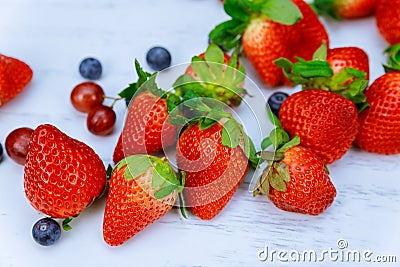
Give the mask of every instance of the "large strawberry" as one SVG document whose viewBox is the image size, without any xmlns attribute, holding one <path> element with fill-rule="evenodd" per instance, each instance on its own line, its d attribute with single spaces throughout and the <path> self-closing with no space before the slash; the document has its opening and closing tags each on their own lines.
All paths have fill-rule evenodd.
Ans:
<svg viewBox="0 0 400 267">
<path fill-rule="evenodd" d="M 178 194 L 182 189 L 180 179 L 166 160 L 146 155 L 134 155 L 126 158 L 121 161 L 115 166 L 110 179 L 110 186 L 105 208 L 103 226 L 103 236 L 105 241 L 110 245 L 115 246 L 120 245 L 150 224 L 160 218 L 172 208 L 177 198 Z"/>
<path fill-rule="evenodd" d="M 37 127 L 32 134 L 24 170 L 24 185 L 26 197 L 34 208 L 42 212 L 47 215 L 58 218 L 66 218 L 78 215 L 97 197 L 101 194 L 106 182 L 106 171 L 102 161 L 96 153 L 90 147 L 83 143 L 66 135 L 52 125 L 44 124 Z"/>
<path fill-rule="evenodd" d="M 238 60 L 236 50 L 231 57 L 222 51 L 216 44 L 210 44 L 206 51 L 206 52 L 192 58 L 192 61 L 186 72 L 177 79 L 174 85 L 176 90 L 176 94 L 181 96 L 185 99 L 188 95 L 195 94 L 200 97 L 208 97 L 216 99 L 231 106 L 238 106 L 241 102 L 246 92 L 243 86 L 246 75 L 246 73 L 242 63 Z"/>
<path fill-rule="evenodd" d="M 166 92 L 158 88 L 155 82 L 156 74 L 151 74 L 144 72 L 136 60 L 135 65 L 139 78 L 138 83 L 133 83 L 126 89 L 119 94 L 126 99 L 132 99 L 128 108 L 128 112 L 122 132 L 119 138 L 113 154 L 113 159 L 115 163 L 127 156 L 135 154 L 151 154 L 171 145 L 175 142 L 175 136 L 177 128 L 168 121 L 169 112 L 174 109 L 179 100 L 177 96 L 169 92 Z"/>
<path fill-rule="evenodd" d="M 215 27 L 210 33 L 210 37 L 214 42 L 227 48 L 233 47 L 240 43 L 242 44 L 244 52 L 263 80 L 267 85 L 274 86 L 284 83 L 284 77 L 280 69 L 275 66 L 272 61 L 280 57 L 284 57 L 293 58 L 295 55 L 307 58 L 324 40 L 328 43 L 328 36 L 324 27 L 319 20 L 317 16 L 305 2 L 301 0 L 248 1 L 229 0 L 224 2 L 225 11 L 233 18 L 231 20 L 224 22 Z"/>
<path fill-rule="evenodd" d="M 249 137 L 245 134 L 242 126 L 219 106 L 211 110 L 209 115 L 202 117 L 190 122 L 180 136 L 178 142 L 176 154 L 178 168 L 186 172 L 186 177 L 185 188 L 183 192 L 187 204 L 190 208 L 192 213 L 205 220 L 209 220 L 215 217 L 224 208 L 235 192 L 247 173 L 249 163 L 249 159 L 256 163 L 254 146 Z M 190 106 L 195 106 L 192 102 Z"/>
<path fill-rule="evenodd" d="M 400 43 L 400 0 L 377 0 L 377 4 L 375 14 L 377 26 L 381 34 L 389 44 L 393 45 L 399 43 Z"/>
<path fill-rule="evenodd" d="M 0 54 L 0 107 L 12 99 L 20 93 L 30 82 L 33 76 L 33 72 L 31 68 L 25 63 L 17 59 Z"/>
<path fill-rule="evenodd" d="M 319 14 L 323 14 L 325 13 L 336 19 L 355 19 L 364 17 L 369 16 L 373 14 L 376 6 L 377 0 L 314 0 L 312 6 L 316 9 Z"/>
<path fill-rule="evenodd" d="M 264 170 L 258 181 L 254 190 L 254 196 L 260 193 L 269 196 L 270 200 L 279 208 L 286 211 L 302 213 L 313 215 L 318 215 L 327 209 L 333 202 L 336 195 L 336 190 L 330 179 L 326 169 L 320 158 L 311 150 L 299 145 L 300 139 L 297 135 L 289 142 L 289 136 L 282 128 L 277 118 L 273 117 L 273 121 L 277 128 L 272 131 L 270 137 L 263 141 L 265 148 L 274 143 L 275 152 L 264 151 L 260 152 L 262 158 L 268 161 L 268 165 Z M 282 134 L 277 135 L 278 132 Z"/>
<path fill-rule="evenodd" d="M 358 146 L 367 151 L 382 154 L 391 154 L 400 153 L 400 72 L 388 72 L 374 81 L 372 85 L 366 90 L 365 95 L 370 106 L 361 112 L 360 117 L 360 125 L 359 132 L 355 141 Z"/>
<path fill-rule="evenodd" d="M 277 64 L 283 67 L 285 73 L 291 82 L 303 85 L 303 90 L 288 97 L 281 106 L 279 113 L 279 117 L 285 130 L 292 136 L 299 135 L 303 146 L 309 148 L 321 158 L 324 164 L 329 164 L 341 158 L 351 146 L 356 136 L 358 129 L 358 116 L 357 105 L 361 111 L 366 105 L 366 98 L 363 92 L 368 83 L 365 72 L 354 68 L 346 67 L 346 64 L 354 64 L 352 60 L 338 67 L 334 63 L 332 69 L 330 63 L 338 61 L 337 57 L 329 63 L 326 59 L 326 51 L 323 46 L 314 54 L 314 60 L 310 61 L 300 60 L 295 64 L 283 59 L 278 60 Z"/>
</svg>

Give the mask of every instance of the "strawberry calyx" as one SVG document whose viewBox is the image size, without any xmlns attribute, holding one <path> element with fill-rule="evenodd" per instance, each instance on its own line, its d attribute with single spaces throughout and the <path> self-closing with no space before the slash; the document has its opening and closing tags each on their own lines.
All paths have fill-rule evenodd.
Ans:
<svg viewBox="0 0 400 267">
<path fill-rule="evenodd" d="M 325 43 L 314 53 L 312 60 L 308 61 L 301 58 L 297 58 L 298 61 L 294 63 L 285 58 L 280 58 L 274 61 L 276 65 L 282 68 L 285 75 L 294 85 L 302 85 L 302 89 L 305 90 L 319 89 L 339 94 L 353 102 L 357 106 L 359 113 L 368 106 L 367 99 L 364 92 L 368 85 L 367 74 L 364 72 L 354 68 L 347 67 L 335 74 L 327 60 L 327 48 Z"/>
<path fill-rule="evenodd" d="M 243 86 L 244 81 L 246 77 L 246 72 L 242 62 L 238 60 L 237 51 L 236 49 L 230 58 L 229 62 L 225 65 L 225 60 L 224 53 L 221 48 L 214 44 L 210 44 L 204 54 L 204 59 L 199 56 L 194 56 L 191 62 L 191 66 L 197 77 L 196 78 L 188 74 L 181 75 L 175 82 L 173 86 L 175 89 L 177 95 L 187 99 L 186 94 L 191 94 L 193 93 L 201 97 L 208 97 L 216 99 L 225 103 L 231 106 L 237 106 L 241 104 L 242 99 L 247 93 Z"/>
<path fill-rule="evenodd" d="M 317 14 L 320 15 L 326 14 L 337 20 L 341 21 L 342 19 L 335 11 L 336 6 L 335 4 L 335 0 L 314 0 L 310 5 Z"/>
<path fill-rule="evenodd" d="M 388 63 L 383 65 L 385 72 L 393 72 L 400 71 L 400 43 L 398 43 L 385 49 L 384 53 L 389 53 Z"/>
<path fill-rule="evenodd" d="M 184 187 L 185 179 L 185 175 L 179 176 L 168 163 L 168 162 L 165 158 L 161 159 L 154 156 L 148 155 L 143 155 L 140 154 L 129 156 L 120 161 L 114 168 L 118 171 L 123 167 L 127 166 L 124 172 L 124 178 L 128 181 L 133 180 L 137 178 L 142 175 L 151 168 L 153 168 L 152 172 L 151 183 L 151 188 L 155 190 L 154 197 L 159 200 L 164 198 L 168 196 L 175 191 L 177 191 L 177 193 L 181 193 Z"/>
<path fill-rule="evenodd" d="M 267 110 L 268 117 L 275 127 L 270 133 L 270 135 L 263 140 L 261 145 L 262 151 L 258 152 L 258 154 L 262 160 L 265 160 L 268 164 L 260 176 L 253 191 L 253 196 L 260 194 L 268 196 L 271 187 L 278 191 L 285 192 L 287 191 L 286 183 L 290 181 L 290 175 L 288 166 L 283 162 L 284 154 L 287 150 L 300 144 L 300 138 L 297 134 L 293 139 L 290 139 L 289 135 L 283 128 L 277 116 L 269 110 Z M 265 150 L 272 145 L 275 150 L 271 151 Z"/>
<path fill-rule="evenodd" d="M 293 25 L 302 18 L 301 12 L 298 8 L 292 1 L 288 0 L 226 0 L 224 3 L 224 11 L 232 18 L 229 20 L 221 23 L 214 28 L 209 34 L 210 39 L 216 44 L 221 46 L 226 49 L 230 49 L 239 45 L 241 41 L 242 35 L 250 21 L 261 16 L 264 16 L 276 22 L 287 25 Z"/>
<path fill-rule="evenodd" d="M 180 102 L 180 98 L 172 92 L 167 92 L 161 89 L 157 86 L 156 79 L 158 72 L 150 73 L 144 71 L 137 59 L 135 59 L 134 65 L 139 79 L 135 82 L 130 84 L 118 94 L 122 98 L 129 102 L 135 97 L 141 93 L 146 91 L 150 92 L 157 97 L 164 99 L 166 99 L 168 110 L 169 111 L 173 110 Z"/>
<path fill-rule="evenodd" d="M 252 167 L 256 168 L 260 161 L 259 157 L 256 154 L 256 150 L 253 142 L 244 129 L 243 125 L 238 122 L 232 115 L 231 113 L 224 111 L 224 104 L 217 100 L 210 98 L 202 98 L 192 94 L 193 98 L 185 99 L 180 106 L 169 114 L 169 120 L 174 126 L 188 127 L 197 124 L 200 130 L 205 130 L 220 122 L 222 126 L 221 141 L 224 146 L 230 148 L 235 148 L 239 146 L 241 147 L 245 155 L 249 160 Z"/>
</svg>

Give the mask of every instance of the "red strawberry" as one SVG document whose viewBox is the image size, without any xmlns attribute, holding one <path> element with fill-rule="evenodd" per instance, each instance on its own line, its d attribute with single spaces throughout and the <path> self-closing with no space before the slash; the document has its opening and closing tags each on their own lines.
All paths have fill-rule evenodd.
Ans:
<svg viewBox="0 0 400 267">
<path fill-rule="evenodd" d="M 359 132 L 355 141 L 358 146 L 367 151 L 382 154 L 393 154 L 400 153 L 400 72 L 389 72 L 378 78 L 365 92 L 370 107 L 362 111 L 360 115 L 360 125 Z"/>
<path fill-rule="evenodd" d="M 25 193 L 27 198 L 34 208 L 49 216 L 60 218 L 66 218 L 78 215 L 97 197 L 101 194 L 106 182 L 106 171 L 102 162 L 98 155 L 87 145 L 66 135 L 52 125 L 46 124 L 37 127 L 33 132 L 29 146 L 29 150 L 24 170 L 24 183 Z"/>
<path fill-rule="evenodd" d="M 377 26 L 381 34 L 389 44 L 393 45 L 399 43 L 400 43 L 400 0 L 377 0 L 377 2 L 375 14 Z"/>
<path fill-rule="evenodd" d="M 30 82 L 32 78 L 33 74 L 32 69 L 25 63 L 17 59 L 0 54 L 0 107 L 12 99 L 20 93 Z"/>
<path fill-rule="evenodd" d="M 324 25 L 322 24 L 317 15 L 311 7 L 307 3 L 302 0 L 291 0 L 298 6 L 303 16 L 303 18 L 293 26 L 298 28 L 298 30 L 301 34 L 300 40 L 295 44 L 292 52 L 293 56 L 290 58 L 294 59 L 293 55 L 294 56 L 300 57 L 306 60 L 311 60 L 314 53 L 325 41 L 326 46 L 329 47 L 329 37 Z"/>
<path fill-rule="evenodd" d="M 260 157 L 269 162 L 268 165 L 264 170 L 258 181 L 253 193 L 254 196 L 260 193 L 268 196 L 277 207 L 283 210 L 314 215 L 318 215 L 328 208 L 333 202 L 336 195 L 336 190 L 329 177 L 324 165 L 319 157 L 309 149 L 299 145 L 301 139 L 297 135 L 290 141 L 289 136 L 283 129 L 282 125 L 276 116 L 269 112 L 270 119 L 276 127 L 266 139 L 262 143 L 263 150 L 272 144 L 274 144 L 275 152 L 265 151 L 260 152 Z"/>
<path fill-rule="evenodd" d="M 246 94 L 246 91 L 243 87 L 246 73 L 242 63 L 238 60 L 236 50 L 232 57 L 223 52 L 216 44 L 210 44 L 205 53 L 198 56 L 193 57 L 191 64 L 187 69 L 184 75 L 178 77 L 174 85 L 177 95 L 181 96 L 185 99 L 194 95 L 201 97 L 206 97 L 216 99 L 231 106 L 237 106 L 241 103 L 242 99 Z"/>
<path fill-rule="evenodd" d="M 328 49 L 328 54 L 326 59 L 330 65 L 335 75 L 345 68 L 353 68 L 362 71 L 366 73 L 366 80 L 369 80 L 369 60 L 368 56 L 366 52 L 360 48 L 356 47 L 341 47 L 337 48 Z"/>
<path fill-rule="evenodd" d="M 169 164 L 165 161 L 152 156 L 144 155 L 134 155 L 126 158 L 117 164 L 113 171 L 110 181 L 110 186 L 105 209 L 103 225 L 103 235 L 104 239 L 109 245 L 114 246 L 120 245 L 150 224 L 157 220 L 169 211 L 173 206 L 177 198 L 178 193 L 181 189 L 179 179 L 177 175 Z"/>
<path fill-rule="evenodd" d="M 202 118 L 201 120 L 188 126 L 179 137 L 176 156 L 178 168 L 186 173 L 186 179 L 184 193 L 186 203 L 194 214 L 204 220 L 209 220 L 215 217 L 227 204 L 235 192 L 247 173 L 249 160 L 255 159 L 252 155 L 256 152 L 250 140 L 244 132 L 243 127 L 231 117 L 225 123 L 213 121 L 210 122 L 208 118 Z M 222 109 L 215 114 L 222 114 Z"/>
<path fill-rule="evenodd" d="M 329 164 L 341 158 L 348 150 L 351 146 L 357 134 L 358 128 L 358 114 L 357 109 L 353 102 L 340 95 L 322 90 L 306 90 L 298 92 L 288 97 L 283 103 L 279 112 L 279 117 L 285 130 L 292 136 L 299 135 L 301 140 L 301 144 L 310 149 L 322 159 L 323 164 Z"/>
<path fill-rule="evenodd" d="M 318 13 L 323 14 L 325 13 L 337 19 L 355 19 L 364 17 L 369 16 L 373 14 L 376 6 L 377 0 L 315 0 L 312 4 L 316 9 Z"/>
<path fill-rule="evenodd" d="M 143 71 L 136 60 L 136 70 L 138 71 L 139 79 L 138 83 L 131 84 L 128 88 L 123 91 L 120 95 L 124 96 L 132 89 L 135 95 L 128 109 L 128 113 L 126 118 L 124 127 L 120 136 L 113 155 L 113 159 L 115 163 L 127 156 L 135 154 L 151 154 L 171 145 L 175 142 L 175 136 L 177 128 L 168 121 L 169 112 L 169 108 L 173 109 L 174 101 L 179 100 L 175 95 L 163 91 L 157 87 L 154 80 L 156 76 L 143 72 Z"/>
<path fill-rule="evenodd" d="M 260 1 L 256 2 L 244 1 L 225 1 L 224 6 L 225 10 L 233 19 L 220 24 L 210 33 L 210 37 L 214 42 L 227 48 L 231 48 L 241 42 L 244 52 L 260 76 L 267 85 L 272 86 L 280 85 L 285 82 L 284 77 L 280 69 L 273 64 L 274 60 L 280 57 L 286 57 L 294 59 L 296 55 L 301 57 L 310 58 L 314 50 L 324 41 L 328 43 L 328 36 L 324 27 L 320 22 L 317 15 L 313 11 L 303 0 L 275 0 L 271 1 Z"/>
</svg>

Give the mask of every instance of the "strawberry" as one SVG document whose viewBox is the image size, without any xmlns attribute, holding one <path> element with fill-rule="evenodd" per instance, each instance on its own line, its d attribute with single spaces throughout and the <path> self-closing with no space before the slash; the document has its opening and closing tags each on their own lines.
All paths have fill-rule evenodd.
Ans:
<svg viewBox="0 0 400 267">
<path fill-rule="evenodd" d="M 370 87 L 366 91 L 367 100 L 370 106 L 361 112 L 360 117 L 360 125 L 359 132 L 355 141 L 358 146 L 363 149 L 370 152 L 382 154 L 393 154 L 400 153 L 400 72 L 388 72 L 374 81 Z"/>
<path fill-rule="evenodd" d="M 25 63 L 17 59 L 0 54 L 0 107 L 18 95 L 30 82 L 33 76 L 33 72 L 31 68 Z"/>
<path fill-rule="evenodd" d="M 126 158 L 121 161 L 115 166 L 110 179 L 110 186 L 105 208 L 103 224 L 103 235 L 105 242 L 112 246 L 120 245 L 132 237 L 137 233 L 153 222 L 157 220 L 169 211 L 173 206 L 181 189 L 179 178 L 170 165 L 164 160 L 152 156 L 144 155 L 134 155 Z"/>
<path fill-rule="evenodd" d="M 356 69 L 365 73 L 366 75 L 365 79 L 369 81 L 369 59 L 367 53 L 363 49 L 356 47 L 340 47 L 328 49 L 327 59 L 326 59 L 335 74 L 338 74 L 342 70 L 346 68 L 351 68 Z"/>
<path fill-rule="evenodd" d="M 290 96 L 284 101 L 279 112 L 279 117 L 285 130 L 292 136 L 299 135 L 301 139 L 301 144 L 310 149 L 322 159 L 323 164 L 329 164 L 341 158 L 348 150 L 351 146 L 356 136 L 358 129 L 358 114 L 357 109 L 353 102 L 338 94 L 317 89 L 315 90 L 306 90 L 298 92 Z"/>
<path fill-rule="evenodd" d="M 333 202 L 336 195 L 336 189 L 331 181 L 326 169 L 320 158 L 311 150 L 299 145 L 300 139 L 297 135 L 290 141 L 288 134 L 282 129 L 279 121 L 273 114 L 269 114 L 272 118 L 276 128 L 272 131 L 270 136 L 263 141 L 265 148 L 273 143 L 275 148 L 275 152 L 265 151 L 260 152 L 262 158 L 268 161 L 268 165 L 264 170 L 257 183 L 256 187 L 253 192 L 254 196 L 260 193 L 269 196 L 270 200 L 279 208 L 286 211 L 295 212 L 313 215 L 319 215 L 329 207 Z"/>
<path fill-rule="evenodd" d="M 186 177 L 185 188 L 183 192 L 187 206 L 189 206 L 193 214 L 204 220 L 209 220 L 215 217 L 227 204 L 235 192 L 246 175 L 248 170 L 249 160 L 256 164 L 254 145 L 252 143 L 250 139 L 244 132 L 243 126 L 238 123 L 231 115 L 226 113 L 222 110 L 222 106 L 216 106 L 209 113 L 209 114 L 191 121 L 179 137 L 176 154 L 178 168 L 186 173 Z M 193 101 L 197 104 L 199 100 L 195 99 Z M 195 106 L 192 102 L 190 106 Z"/>
<path fill-rule="evenodd" d="M 301 0 L 292 0 L 250 1 L 229 0 L 231 1 L 224 1 L 225 12 L 233 18 L 218 25 L 211 31 L 209 35 L 212 41 L 226 48 L 231 48 L 241 43 L 244 51 L 246 55 L 264 82 L 270 86 L 276 86 L 285 82 L 284 77 L 280 69 L 273 64 L 273 60 L 282 57 L 293 58 L 299 52 L 299 56 L 306 57 L 311 56 L 313 51 L 320 46 L 323 40 L 328 41 L 328 36 L 324 27 L 320 22 L 317 16 L 307 4 Z"/>
<path fill-rule="evenodd" d="M 400 0 L 377 0 L 377 2 L 375 14 L 377 26 L 381 34 L 388 43 L 392 45 L 400 43 Z"/>
<path fill-rule="evenodd" d="M 312 8 L 307 3 L 302 0 L 292 0 L 297 6 L 300 10 L 303 16 L 303 18 L 297 23 L 293 26 L 298 28 L 298 30 L 301 34 L 300 39 L 294 46 L 292 54 L 292 59 L 294 59 L 293 55 L 294 56 L 302 58 L 306 60 L 311 60 L 314 52 L 325 42 L 326 46 L 329 47 L 329 37 L 327 31 Z"/>
<path fill-rule="evenodd" d="M 126 156 L 137 154 L 151 154 L 171 145 L 175 142 L 175 136 L 177 128 L 168 121 L 169 112 L 175 108 L 177 102 L 179 102 L 179 98 L 172 93 L 163 91 L 157 87 L 155 82 L 156 74 L 151 74 L 144 72 L 136 60 L 135 64 L 139 79 L 137 83 L 133 83 L 126 89 L 120 93 L 120 96 L 128 99 L 133 98 L 129 107 L 124 127 L 114 150 L 113 161 L 117 163 Z"/>
<path fill-rule="evenodd" d="M 192 58 L 192 61 L 186 72 L 177 79 L 174 85 L 177 95 L 182 96 L 184 99 L 194 94 L 200 97 L 207 97 L 216 99 L 231 106 L 236 106 L 240 105 L 242 98 L 246 95 L 246 91 L 243 86 L 246 75 L 243 65 L 237 58 L 236 50 L 232 57 L 223 52 L 216 44 L 210 44 L 205 53 L 199 55 Z"/>
<path fill-rule="evenodd" d="M 366 97 L 363 92 L 368 83 L 365 72 L 346 66 L 358 66 L 357 61 L 342 50 L 332 49 L 331 56 L 328 60 L 326 46 L 321 46 L 315 53 L 312 61 L 306 61 L 301 59 L 295 64 L 285 59 L 276 60 L 276 64 L 282 67 L 289 80 L 295 84 L 302 84 L 304 90 L 289 96 L 282 105 L 279 112 L 279 117 L 285 130 L 292 136 L 299 135 L 301 140 L 301 145 L 310 149 L 322 159 L 323 164 L 329 164 L 341 158 L 348 150 L 356 137 L 359 125 L 357 107 L 361 110 L 366 107 Z M 345 54 L 342 61 L 338 55 Z M 361 58 L 360 62 L 369 61 Z M 364 69 L 369 69 L 368 67 L 360 66 Z"/>
<path fill-rule="evenodd" d="M 315 1 L 311 4 L 316 10 L 320 14 L 327 14 L 336 19 L 355 19 L 369 16 L 374 13 L 377 2 L 377 0 L 313 0 Z"/>
<path fill-rule="evenodd" d="M 83 143 L 68 136 L 53 126 L 48 124 L 44 124 L 37 127 L 33 132 L 29 146 L 29 150 L 24 170 L 24 185 L 26 197 L 34 208 L 49 216 L 59 218 L 66 218 L 76 216 L 81 213 L 84 209 L 100 195 L 106 183 L 106 170 L 100 158 L 90 147 Z"/>
</svg>

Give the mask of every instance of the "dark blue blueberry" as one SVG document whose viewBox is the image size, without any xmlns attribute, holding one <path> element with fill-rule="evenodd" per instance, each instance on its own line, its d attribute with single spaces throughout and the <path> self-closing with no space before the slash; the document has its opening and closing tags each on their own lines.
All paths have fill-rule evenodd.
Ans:
<svg viewBox="0 0 400 267">
<path fill-rule="evenodd" d="M 39 244 L 43 246 L 48 246 L 52 245 L 60 238 L 61 234 L 61 228 L 58 222 L 53 219 L 49 218 L 42 218 L 33 225 L 32 231 L 33 239 Z"/>
<path fill-rule="evenodd" d="M 156 71 L 160 71 L 164 69 L 169 67 L 171 64 L 171 55 L 168 50 L 162 47 L 153 47 L 147 52 L 146 59 L 147 63 L 152 69 Z"/>
<path fill-rule="evenodd" d="M 277 117 L 282 104 L 286 99 L 289 95 L 283 92 L 274 92 L 268 99 L 268 104 L 272 112 L 273 112 Z"/>
<path fill-rule="evenodd" d="M 2 144 L 0 142 L 0 163 L 3 159 L 3 157 L 4 153 Z"/>
<path fill-rule="evenodd" d="M 91 80 L 95 80 L 99 79 L 102 73 L 102 66 L 99 60 L 90 57 L 85 59 L 81 62 L 79 67 L 79 71 L 83 78 Z"/>
</svg>

